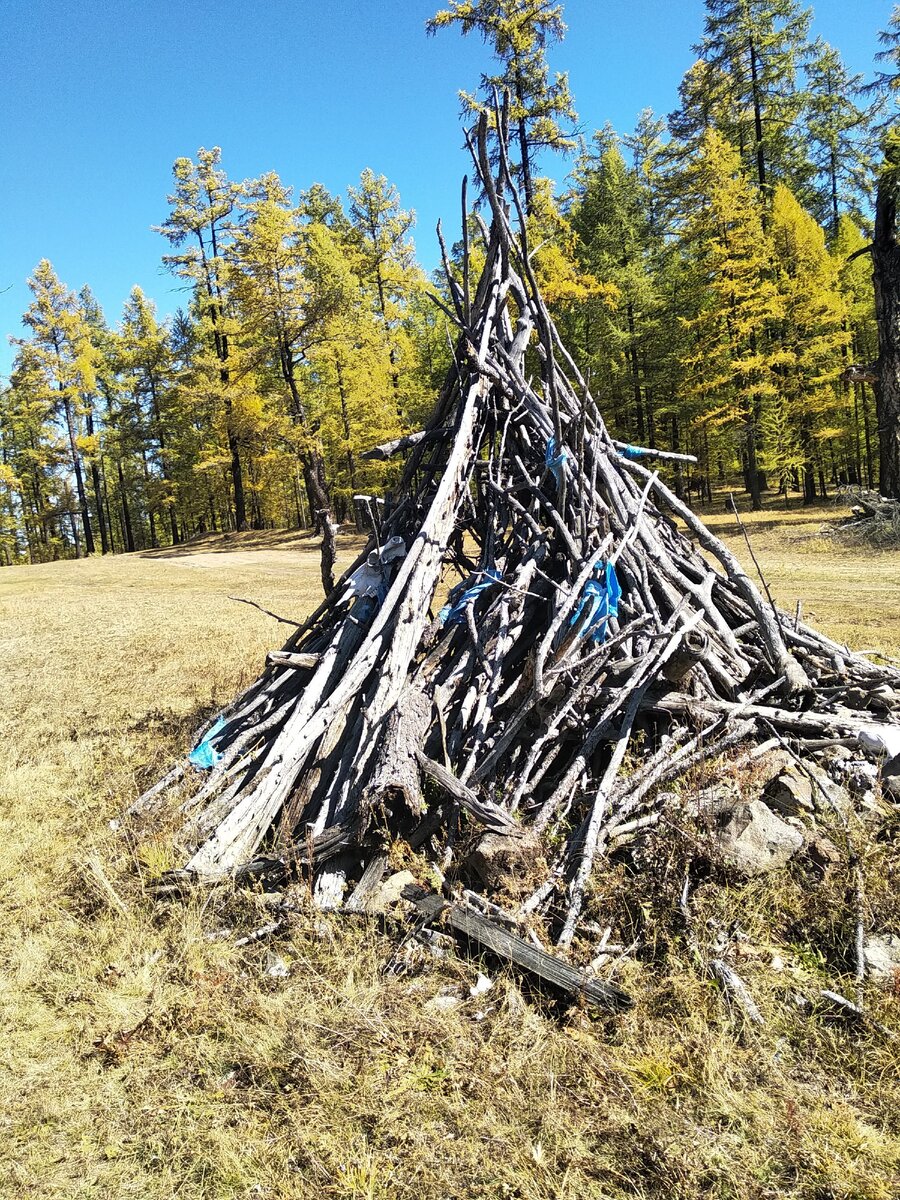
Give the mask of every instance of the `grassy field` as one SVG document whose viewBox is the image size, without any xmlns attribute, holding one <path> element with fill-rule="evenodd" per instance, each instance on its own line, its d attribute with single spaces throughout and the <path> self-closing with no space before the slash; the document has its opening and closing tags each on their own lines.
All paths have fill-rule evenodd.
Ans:
<svg viewBox="0 0 900 1200">
<path fill-rule="evenodd" d="M 284 616 L 300 618 L 319 600 L 317 556 L 309 540 L 270 536 L 207 539 L 185 551 L 0 570 L 3 712 L 0 718 L 0 901 L 4 917 L 0 933 L 0 1193 L 5 1197 L 138 1198 L 448 1198 L 740 1200 L 895 1200 L 900 1191 L 900 1049 L 886 1034 L 799 1007 L 796 997 L 849 986 L 850 881 L 840 868 L 824 882 L 799 865 L 774 881 L 715 881 L 695 893 L 698 921 L 741 922 L 743 973 L 767 1019 L 763 1029 L 744 1026 L 694 962 L 674 919 L 683 864 L 677 830 L 658 842 L 652 883 L 629 885 L 618 867 L 601 877 L 592 902 L 614 928 L 614 940 L 639 941 L 640 950 L 613 968 L 637 1000 L 627 1016 L 607 1021 L 526 1004 L 513 979 L 498 975 L 486 996 L 468 998 L 478 967 L 455 958 L 421 960 L 406 977 L 381 974 L 395 940 L 372 925 L 324 918 L 309 909 L 301 887 L 291 929 L 275 941 L 237 948 L 235 939 L 268 919 L 262 897 L 220 890 L 167 906 L 154 905 L 146 887 L 171 861 L 165 838 L 148 831 L 130 842 L 113 826 L 125 805 L 181 751 L 198 723 L 251 679 L 286 627 L 228 596 L 245 596 Z M 790 510 L 746 519 L 777 601 L 789 608 L 802 596 L 806 618 L 852 643 L 900 655 L 900 552 L 866 557 L 838 551 L 814 535 L 828 514 Z M 897 927 L 896 823 L 866 854 L 868 918 L 878 928 Z M 882 1025 L 897 1027 L 900 996 L 872 994 L 872 1013 Z M 709 517 L 734 542 L 731 518 Z M 446 992 L 460 997 L 452 1009 L 434 999 Z"/>
</svg>

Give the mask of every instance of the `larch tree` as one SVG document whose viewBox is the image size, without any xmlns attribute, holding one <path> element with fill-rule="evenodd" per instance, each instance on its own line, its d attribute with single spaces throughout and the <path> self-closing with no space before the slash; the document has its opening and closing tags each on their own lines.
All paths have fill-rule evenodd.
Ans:
<svg viewBox="0 0 900 1200">
<path fill-rule="evenodd" d="M 61 475 L 67 471 L 67 449 L 54 420 L 55 394 L 48 392 L 43 374 L 29 347 L 23 347 L 16 358 L 9 386 L 0 391 L 0 457 L 5 524 L 2 533 L 6 553 L 17 559 L 23 550 L 29 562 L 45 562 L 56 558 L 64 551 L 66 543 L 65 516 L 69 515 L 74 525 L 74 517 L 64 509 Z"/>
<path fill-rule="evenodd" d="M 241 440 L 241 414 L 236 411 L 235 370 L 233 339 L 237 329 L 234 319 L 227 254 L 233 236 L 233 220 L 240 195 L 239 186 L 229 180 L 220 165 L 221 150 L 199 149 L 196 163 L 186 157 L 178 158 L 173 166 L 174 192 L 167 198 L 172 210 L 159 229 L 178 252 L 164 256 L 164 262 L 192 288 L 203 339 L 214 356 L 213 370 L 217 379 L 229 454 L 235 525 L 239 530 L 248 527 Z"/>
<path fill-rule="evenodd" d="M 249 185 L 245 220 L 235 236 L 233 255 L 235 296 L 242 316 L 243 337 L 253 356 L 276 363 L 287 398 L 286 407 L 295 431 L 294 444 L 301 463 L 310 512 L 317 527 L 331 518 L 332 507 L 321 446 L 303 391 L 301 365 L 309 347 L 321 337 L 323 323 L 332 311 L 346 303 L 346 293 L 354 287 L 342 271 L 342 257 L 331 229 L 321 221 L 304 225 L 300 210 L 292 204 L 291 193 L 272 172 Z"/>
<path fill-rule="evenodd" d="M 836 237 L 832 241 L 831 252 L 839 268 L 840 285 L 848 313 L 848 326 L 851 338 L 845 363 L 874 364 L 878 353 L 878 330 L 876 322 L 871 263 L 867 253 L 871 246 L 861 230 L 848 215 L 840 218 Z M 852 468 L 848 473 L 850 481 L 874 489 L 877 485 L 878 434 L 869 392 L 872 382 L 869 372 L 859 373 L 847 369 L 841 379 L 846 400 L 847 420 L 852 440 Z"/>
<path fill-rule="evenodd" d="M 114 385 L 114 369 L 112 361 L 112 337 L 99 304 L 88 286 L 84 286 L 78 293 L 78 300 L 94 351 L 95 365 L 92 390 L 82 393 L 81 404 L 85 422 L 85 436 L 82 440 L 82 446 L 89 469 L 95 500 L 95 508 L 103 555 L 114 550 L 112 524 L 108 500 L 108 491 L 104 468 L 104 430 L 101 398 L 105 398 L 108 414 Z"/>
<path fill-rule="evenodd" d="M 840 289 L 839 265 L 829 253 L 822 228 L 783 184 L 776 187 L 770 213 L 769 233 L 775 253 L 776 281 L 783 308 L 777 327 L 777 354 L 774 367 L 779 386 L 766 411 L 770 418 L 764 425 L 764 463 L 778 474 L 786 489 L 791 472 L 801 477 L 805 502 L 815 501 L 819 490 L 825 497 L 825 453 L 841 436 L 839 379 L 842 369 L 841 351 L 849 341 L 846 305 Z M 832 475 L 837 475 L 836 456 L 831 455 Z"/>
<path fill-rule="evenodd" d="M 578 252 L 583 267 L 606 288 L 614 303 L 594 303 L 595 327 L 591 335 L 592 353 L 589 359 L 599 384 L 605 373 L 621 433 L 645 445 L 655 446 L 654 416 L 648 400 L 648 365 L 642 349 L 655 304 L 649 262 L 650 220 L 646 202 L 647 191 L 638 172 L 628 168 L 616 144 L 603 150 L 598 160 L 582 168 L 583 183 L 578 201 L 573 209 L 572 224 L 578 236 Z"/>
<path fill-rule="evenodd" d="M 543 150 L 568 151 L 574 147 L 574 129 L 577 120 L 566 74 L 551 75 L 546 59 L 547 46 L 564 38 L 565 28 L 562 18 L 562 5 L 548 0 L 451 0 L 450 7 L 440 11 L 427 22 L 426 29 L 432 35 L 442 28 L 458 25 L 464 37 L 475 32 L 489 45 L 501 68 L 496 74 L 483 73 L 478 94 L 460 92 L 464 107 L 469 112 L 486 112 L 493 121 L 495 93 L 507 93 L 510 99 L 508 117 L 518 151 L 518 162 L 513 165 L 519 175 L 527 213 L 531 215 L 535 199 L 536 159 Z"/>
<path fill-rule="evenodd" d="M 867 249 L 872 255 L 875 309 L 878 332 L 878 358 L 870 367 L 863 364 L 856 376 L 870 378 L 874 385 L 879 443 L 879 489 L 885 497 L 900 499 L 900 227 L 898 223 L 898 203 L 900 199 L 900 5 L 895 5 L 886 29 L 878 35 L 883 48 L 875 58 L 886 66 L 878 71 L 870 89 L 880 95 L 888 111 L 879 128 L 882 158 L 878 169 L 873 241 Z"/>
<path fill-rule="evenodd" d="M 134 287 L 124 307 L 116 347 L 118 369 L 125 389 L 133 404 L 133 419 L 143 433 L 141 449 L 147 493 L 151 543 L 157 544 L 156 513 L 164 512 L 172 545 L 180 542 L 175 488 L 172 476 L 172 415 L 170 411 L 174 366 L 169 331 L 157 319 L 155 306 L 138 287 Z"/>
<path fill-rule="evenodd" d="M 355 266 L 362 284 L 371 289 L 374 306 L 382 328 L 385 348 L 389 362 L 396 408 L 401 424 L 407 421 L 402 375 L 406 362 L 402 320 L 405 303 L 422 286 L 422 275 L 415 262 L 414 246 L 410 234 L 415 221 L 415 213 L 402 209 L 398 190 L 384 178 L 367 169 L 362 172 L 359 187 L 348 189 L 350 226 L 346 236 L 357 257 Z"/>
<path fill-rule="evenodd" d="M 748 173 L 752 171 L 760 190 L 770 195 L 777 181 L 787 183 L 797 194 L 805 197 L 814 171 L 796 127 L 805 100 L 798 83 L 798 72 L 807 48 L 811 10 L 799 8 L 795 0 L 706 0 L 705 36 L 695 49 L 711 69 L 705 76 L 721 90 L 713 102 L 713 124 L 738 151 Z"/>
<path fill-rule="evenodd" d="M 695 300 L 693 314 L 683 320 L 690 337 L 682 359 L 688 394 L 715 427 L 739 433 L 739 451 L 753 508 L 761 508 L 760 431 L 764 407 L 777 390 L 770 336 L 773 323 L 782 317 L 783 304 L 775 283 L 772 245 L 764 229 L 759 194 L 743 172 L 737 152 L 714 130 L 705 135 L 695 169 L 692 201 L 681 231 L 682 246 L 691 263 Z"/>
<path fill-rule="evenodd" d="M 874 179 L 872 151 L 872 124 L 876 115 L 877 103 L 864 106 L 857 102 L 862 96 L 863 76 L 849 72 L 838 51 L 821 38 L 812 43 L 806 67 L 806 100 L 805 125 L 811 159 L 816 169 L 814 189 L 815 213 L 820 222 L 827 226 L 832 237 L 836 236 L 841 215 L 848 214 L 859 224 L 868 206 Z"/>
<path fill-rule="evenodd" d="M 94 553 L 93 519 L 89 502 L 84 467 L 85 438 L 89 436 L 85 424 L 84 397 L 92 395 L 96 381 L 97 354 L 83 310 L 77 298 L 57 277 L 50 262 L 44 258 L 38 265 L 28 283 L 33 299 L 22 320 L 31 331 L 30 339 L 19 342 L 21 356 L 26 362 L 32 378 L 40 381 L 48 401 L 52 398 L 55 412 L 64 429 L 69 453 L 69 465 L 74 476 L 86 554 Z"/>
</svg>

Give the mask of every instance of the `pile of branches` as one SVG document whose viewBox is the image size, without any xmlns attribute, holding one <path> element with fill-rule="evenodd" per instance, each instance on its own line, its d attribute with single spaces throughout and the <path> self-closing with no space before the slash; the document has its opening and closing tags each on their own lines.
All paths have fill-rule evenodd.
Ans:
<svg viewBox="0 0 900 1200">
<path fill-rule="evenodd" d="M 900 501 L 889 499 L 874 491 L 858 487 L 841 488 L 840 501 L 851 508 L 851 515 L 835 524 L 830 524 L 823 529 L 823 533 L 845 546 L 869 546 L 881 549 L 900 549 Z"/>
<path fill-rule="evenodd" d="M 484 265 L 477 283 L 471 280 L 464 186 L 462 266 L 446 264 L 449 316 L 459 330 L 454 358 L 428 427 L 398 448 L 409 456 L 393 506 L 380 513 L 368 546 L 322 604 L 270 659 L 262 675 L 198 733 L 192 752 L 134 804 L 132 812 L 176 811 L 185 866 L 168 883 L 250 877 L 274 865 L 310 874 L 321 904 L 356 908 L 387 871 L 390 843 L 403 841 L 422 853 L 444 879 L 444 899 L 466 897 L 470 910 L 529 925 L 544 946 L 589 956 L 600 930 L 584 918 L 589 882 L 623 834 L 653 820 L 662 799 L 699 765 L 782 737 L 807 759 L 871 726 L 870 697 L 881 694 L 883 728 L 896 724 L 899 674 L 851 652 L 771 605 L 731 553 L 675 495 L 655 468 L 653 453 L 613 441 L 589 387 L 559 336 L 535 279 L 525 219 L 500 135 L 497 173 L 492 170 L 485 120 L 468 143 L 493 220 L 479 223 Z M 512 907 L 508 878 L 489 869 L 500 860 L 516 868 L 520 889 Z"/>
</svg>

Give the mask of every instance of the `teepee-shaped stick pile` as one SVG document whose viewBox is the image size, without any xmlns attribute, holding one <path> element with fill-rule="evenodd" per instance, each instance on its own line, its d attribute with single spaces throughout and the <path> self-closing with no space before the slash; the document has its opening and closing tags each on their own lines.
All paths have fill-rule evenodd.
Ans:
<svg viewBox="0 0 900 1200">
<path fill-rule="evenodd" d="M 471 148 L 493 221 L 482 229 L 487 259 L 477 288 L 470 288 L 467 243 L 461 272 L 446 271 L 459 336 L 455 356 L 428 429 L 401 447 L 410 453 L 399 494 L 352 570 L 250 687 L 201 732 L 191 754 L 132 807 L 138 812 L 177 802 L 189 876 L 207 880 L 233 875 L 262 850 L 313 871 L 322 901 L 355 903 L 384 870 L 386 843 L 399 838 L 425 850 L 445 873 L 458 869 L 491 911 L 491 860 L 518 864 L 518 916 L 542 919 L 546 938 L 564 946 L 585 935 L 581 921 L 589 877 L 621 832 L 651 817 L 659 795 L 698 764 L 742 743 L 758 744 L 777 732 L 816 754 L 824 741 L 852 738 L 871 721 L 857 698 L 881 688 L 889 731 L 897 672 L 876 666 L 774 609 L 727 549 L 632 450 L 612 441 L 588 387 L 557 333 L 533 275 L 524 218 L 499 136 L 499 170 L 493 178 L 483 120 Z"/>
</svg>

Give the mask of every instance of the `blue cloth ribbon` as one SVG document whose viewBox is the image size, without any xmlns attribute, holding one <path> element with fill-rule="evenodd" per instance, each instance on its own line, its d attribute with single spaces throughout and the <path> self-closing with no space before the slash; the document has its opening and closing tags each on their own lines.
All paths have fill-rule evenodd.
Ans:
<svg viewBox="0 0 900 1200">
<path fill-rule="evenodd" d="M 570 626 L 576 626 L 586 613 L 586 617 L 578 635 L 580 639 L 590 634 L 594 643 L 603 643 L 608 635 L 608 625 L 610 618 L 618 617 L 618 605 L 621 594 L 621 587 L 612 562 L 606 562 L 605 566 L 595 568 L 595 577 L 589 579 L 585 585 L 579 605 L 569 622 Z"/>
<path fill-rule="evenodd" d="M 223 755 L 213 747 L 212 742 L 225 726 L 225 719 L 220 717 L 194 749 L 188 755 L 189 762 L 194 766 L 204 770 L 213 768 L 221 759 Z"/>
<path fill-rule="evenodd" d="M 555 437 L 551 437 L 548 441 L 546 450 L 545 463 L 546 468 L 550 470 L 559 485 L 562 481 L 563 475 L 563 464 L 569 455 L 565 447 L 561 448 L 557 454 L 557 445 Z"/>
<path fill-rule="evenodd" d="M 636 460 L 654 452 L 648 449 L 631 445 L 626 445 L 619 450 L 620 455 L 625 458 L 632 460 Z"/>
<path fill-rule="evenodd" d="M 501 573 L 494 568 L 480 572 L 482 579 L 465 590 L 457 600 L 444 606 L 439 613 L 439 619 L 442 625 L 461 623 L 465 620 L 465 608 L 472 602 L 484 591 L 502 578 Z"/>
</svg>

